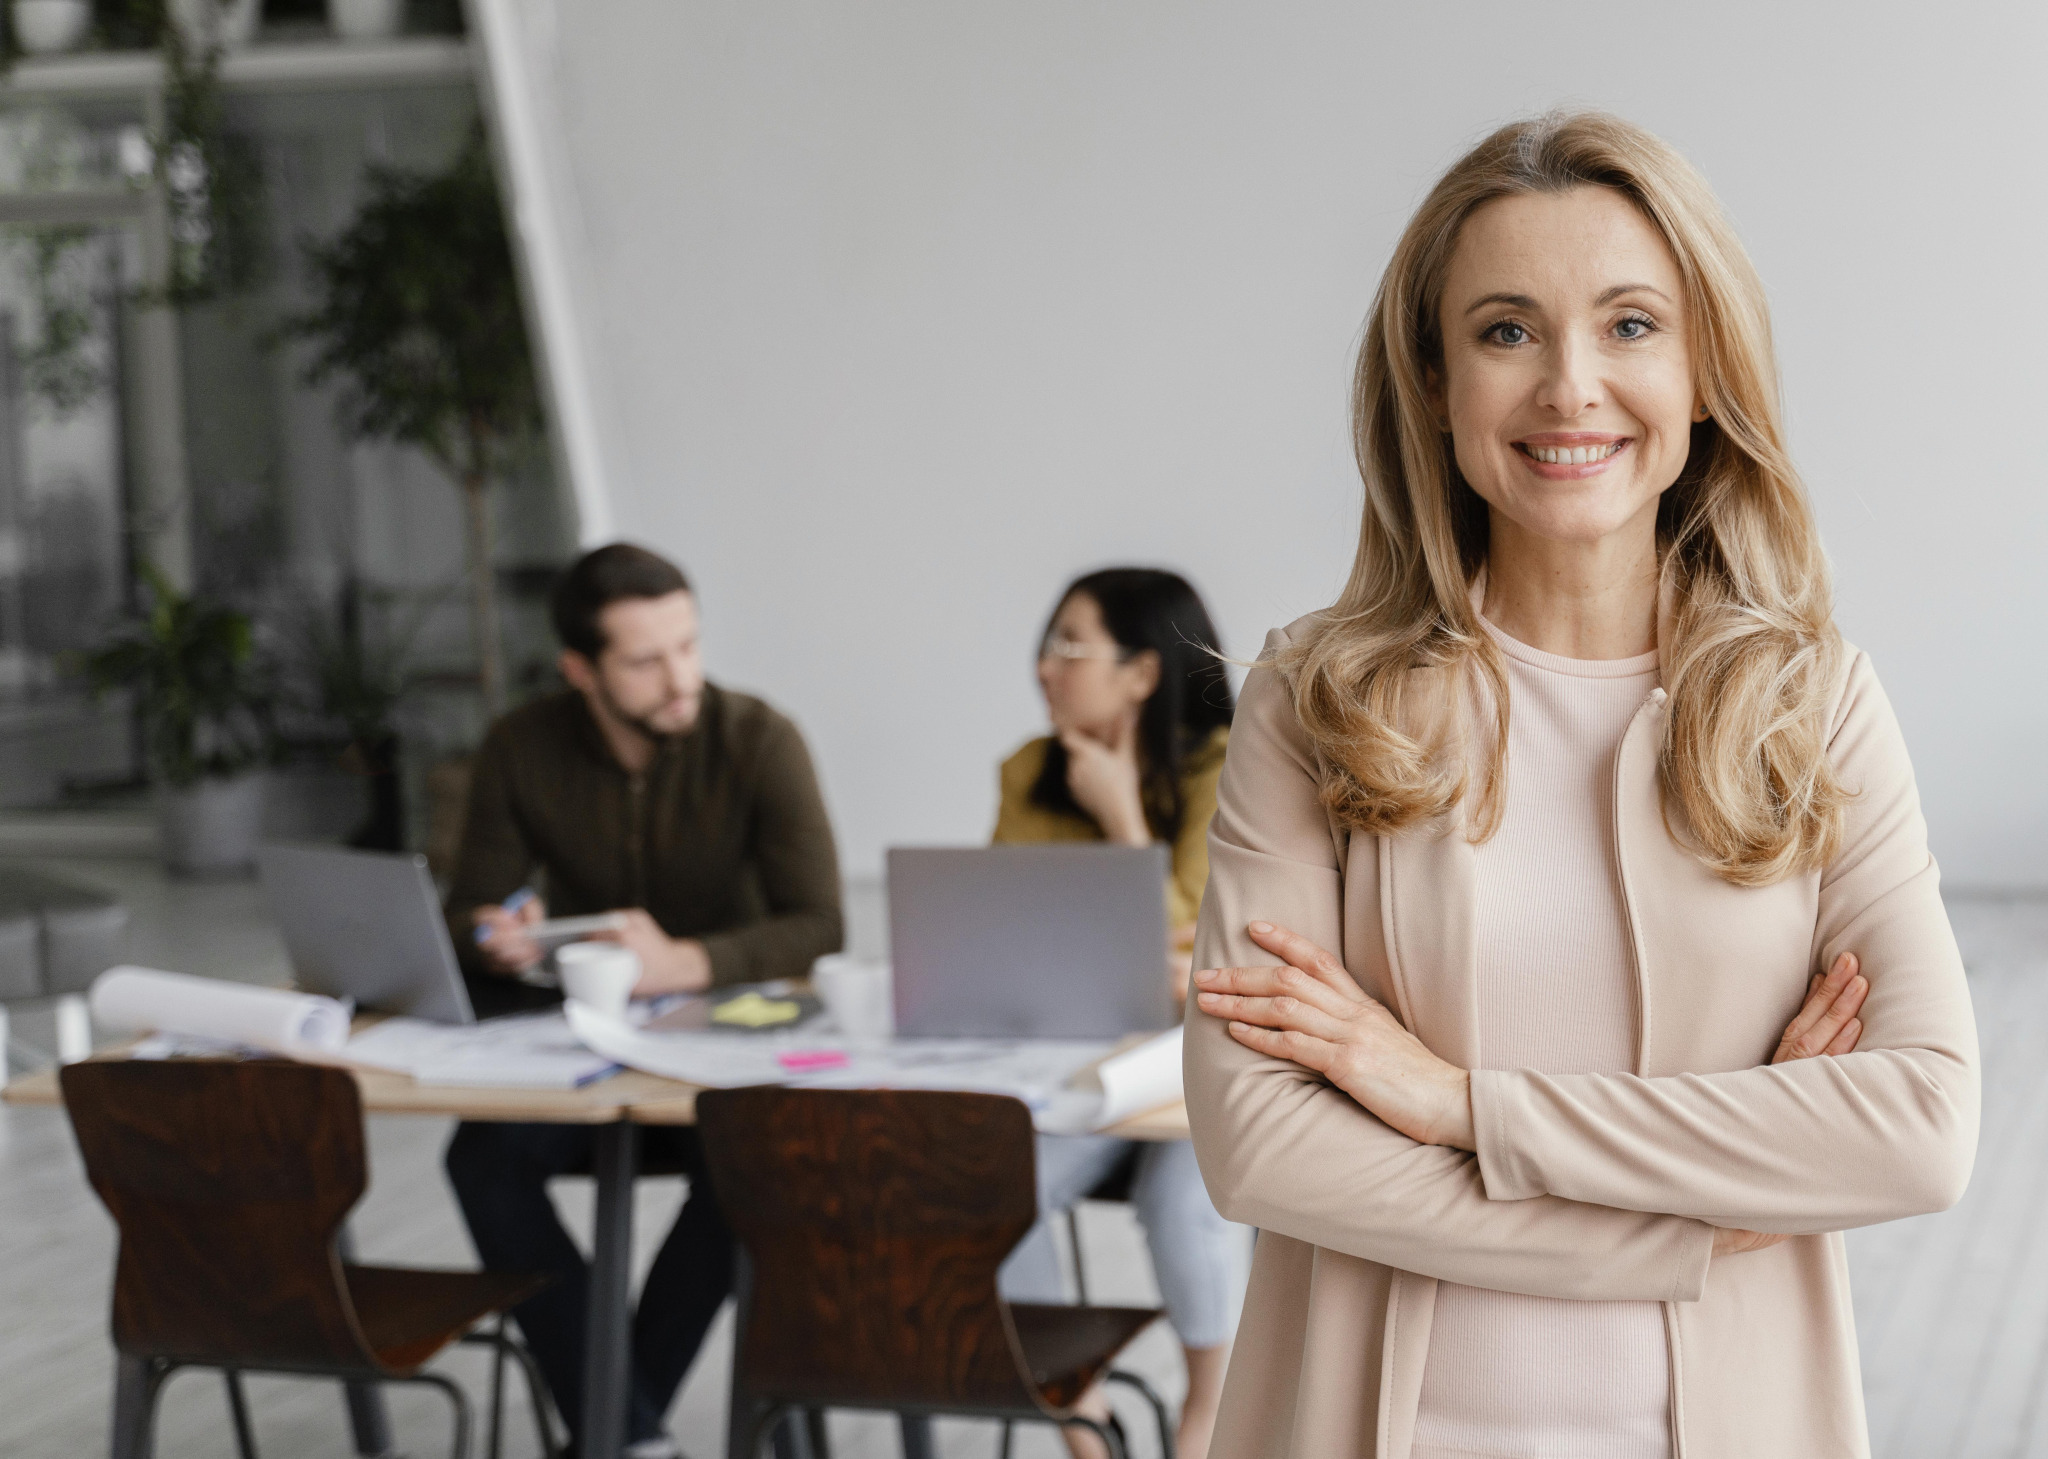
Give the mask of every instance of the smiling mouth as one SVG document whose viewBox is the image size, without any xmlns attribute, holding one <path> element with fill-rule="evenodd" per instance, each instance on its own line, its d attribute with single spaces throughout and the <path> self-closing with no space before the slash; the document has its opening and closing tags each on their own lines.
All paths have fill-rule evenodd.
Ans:
<svg viewBox="0 0 2048 1459">
<path fill-rule="evenodd" d="M 1595 464 L 1613 457 L 1628 444 L 1627 437 L 1619 440 L 1588 446 L 1534 446 L 1521 442 L 1514 443 L 1517 450 L 1543 464 L 1562 465 Z"/>
</svg>

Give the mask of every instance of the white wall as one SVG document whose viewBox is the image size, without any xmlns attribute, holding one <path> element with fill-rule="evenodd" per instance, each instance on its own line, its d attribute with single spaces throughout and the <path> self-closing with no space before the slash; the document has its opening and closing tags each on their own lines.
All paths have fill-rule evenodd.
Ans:
<svg viewBox="0 0 2048 1459">
<path fill-rule="evenodd" d="M 518 17 L 527 60 L 506 83 L 550 88 L 586 256 L 575 271 L 577 339 L 609 421 L 607 496 L 619 531 L 676 554 L 700 581 L 715 673 L 766 694 L 800 719 L 820 758 L 850 871 L 872 871 L 888 843 L 979 839 L 989 826 L 995 761 L 1040 725 L 1030 656 L 1042 616 L 1067 575 L 1121 559 L 1179 566 L 1208 594 L 1232 652 L 1333 595 L 1347 562 L 1357 500 L 1343 418 L 1357 326 L 1397 231 L 1435 173 L 1492 123 L 1561 102 L 1607 105 L 1687 151 L 1723 194 L 1773 291 L 1797 450 L 1837 565 L 1844 629 L 1873 653 L 1903 718 L 1952 883 L 2048 886 L 2048 690 L 2041 681 L 2048 472 L 2034 437 L 2048 385 L 2048 293 L 2040 286 L 2048 89 L 2038 83 L 2048 18 L 2043 6 L 1506 4 L 1440 6 L 1055 0 L 997 6 L 918 0 L 850 6 L 827 0 L 490 0 Z"/>
</svg>

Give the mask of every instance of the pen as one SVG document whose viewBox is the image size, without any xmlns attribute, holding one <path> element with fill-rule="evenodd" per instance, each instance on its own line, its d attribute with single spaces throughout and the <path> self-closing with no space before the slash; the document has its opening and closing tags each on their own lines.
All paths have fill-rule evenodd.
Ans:
<svg viewBox="0 0 2048 1459">
<path fill-rule="evenodd" d="M 537 893 L 529 886 L 522 886 L 505 899 L 500 905 L 502 910 L 508 913 L 515 913 L 535 897 Z M 488 925 L 480 924 L 473 929 L 473 941 L 480 946 L 487 942 L 491 934 Z"/>
</svg>

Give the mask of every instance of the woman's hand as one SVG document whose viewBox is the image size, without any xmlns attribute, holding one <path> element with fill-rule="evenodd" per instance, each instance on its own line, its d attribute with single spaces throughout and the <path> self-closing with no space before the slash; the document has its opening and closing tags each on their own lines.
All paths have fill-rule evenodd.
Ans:
<svg viewBox="0 0 2048 1459">
<path fill-rule="evenodd" d="M 1860 975 L 1858 958 L 1844 951 L 1825 975 L 1817 973 L 1809 981 L 1809 991 L 1800 1011 L 1788 1025 L 1771 1060 L 1773 1065 L 1807 1057 L 1837 1056 L 1853 1052 L 1863 1029 L 1858 1013 L 1868 993 L 1868 981 Z M 1769 1248 L 1788 1239 L 1786 1235 L 1716 1227 L 1712 1254 L 1716 1257 Z"/>
<path fill-rule="evenodd" d="M 1843 952 L 1825 975 L 1817 973 L 1810 979 L 1808 995 L 1801 1009 L 1786 1029 L 1771 1062 L 1775 1065 L 1796 1059 L 1823 1055 L 1836 1056 L 1852 1052 L 1860 1039 L 1862 1024 L 1858 1014 L 1869 992 L 1869 983 L 1859 972 L 1859 961 L 1853 953 Z"/>
<path fill-rule="evenodd" d="M 1149 845 L 1152 839 L 1143 808 L 1137 748 L 1137 720 L 1135 712 L 1121 721 L 1113 738 L 1106 741 L 1076 729 L 1058 729 L 1058 737 L 1067 754 L 1067 784 L 1076 802 L 1096 820 L 1108 841 L 1131 845 Z"/>
<path fill-rule="evenodd" d="M 1284 961 L 1285 966 L 1228 968 L 1195 973 L 1199 1008 L 1227 1021 L 1231 1036 L 1255 1051 L 1294 1062 L 1322 1075 L 1389 1126 L 1420 1142 L 1475 1150 L 1469 1072 L 1437 1057 L 1378 1001 L 1365 994 L 1335 957 L 1292 931 L 1256 921 L 1247 930 L 1255 942 Z"/>
</svg>

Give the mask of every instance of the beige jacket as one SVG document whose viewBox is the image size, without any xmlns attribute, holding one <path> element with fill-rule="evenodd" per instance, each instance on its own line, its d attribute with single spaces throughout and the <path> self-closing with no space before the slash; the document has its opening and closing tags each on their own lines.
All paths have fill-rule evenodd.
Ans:
<svg viewBox="0 0 2048 1459">
<path fill-rule="evenodd" d="M 1213 1451 L 1218 1459 L 1408 1459 L 1438 1280 L 1536 1295 L 1665 1303 L 1678 1459 L 1816 1459 L 1869 1452 L 1841 1230 L 1949 1207 L 1967 1184 L 1978 1130 L 1977 1042 L 1962 966 L 1940 898 L 1906 747 L 1866 656 L 1850 650 L 1832 722 L 1831 758 L 1853 792 L 1840 853 L 1824 871 L 1749 890 L 1720 881 L 1665 830 L 1655 765 L 1666 696 L 1654 690 L 1631 721 L 1616 758 L 1616 838 L 1638 980 L 1639 1050 L 1635 1075 L 1474 1074 L 1478 1154 L 1414 1143 L 1300 1066 L 1253 1054 L 1189 1004 L 1185 1074 L 1195 1148 L 1218 1210 L 1262 1229 Z M 1474 1064 L 1473 851 L 1462 833 L 1377 837 L 1338 828 L 1318 803 L 1315 754 L 1274 671 L 1254 668 L 1239 703 L 1220 790 L 1195 967 L 1269 964 L 1243 930 L 1252 919 L 1276 920 L 1340 955 L 1351 974 L 1445 1059 Z M 1853 949 L 1870 983 L 1860 1048 L 1849 1056 L 1767 1064 L 1815 969 Z M 1770 1249 L 1711 1260 L 1712 1224 L 1797 1235 Z"/>
</svg>

